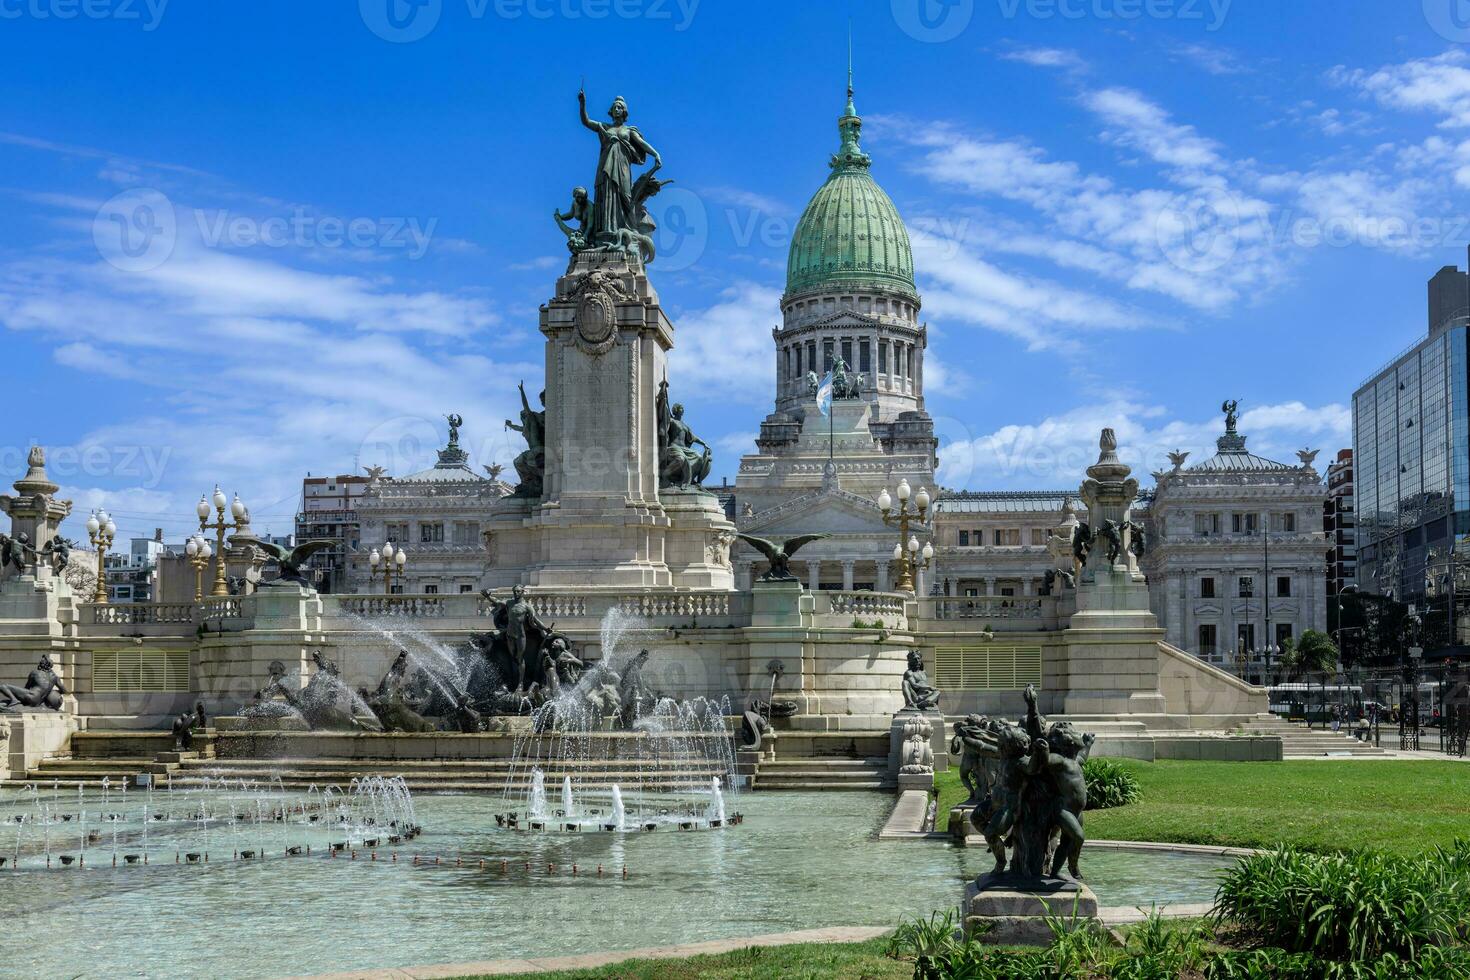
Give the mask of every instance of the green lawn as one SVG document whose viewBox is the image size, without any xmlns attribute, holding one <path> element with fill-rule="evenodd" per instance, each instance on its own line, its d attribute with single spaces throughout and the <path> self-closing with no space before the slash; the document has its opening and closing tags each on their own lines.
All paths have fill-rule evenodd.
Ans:
<svg viewBox="0 0 1470 980">
<path fill-rule="evenodd" d="M 1470 836 L 1470 763 L 1375 761 L 1201 762 L 1167 761 L 1145 763 L 1125 762 L 1141 781 L 1142 801 L 1117 809 L 1088 811 L 1084 821 L 1089 838 L 1257 847 L 1286 843 L 1309 849 L 1370 848 L 1408 854 Z M 966 798 L 955 769 L 939 775 L 939 830 L 947 829 L 949 808 Z"/>
<path fill-rule="evenodd" d="M 630 960 L 597 969 L 525 974 L 528 980 L 692 980 L 699 977 L 720 980 L 766 980 L 776 977 L 810 980 L 910 980 L 913 974 L 913 962 L 890 959 L 883 954 L 888 941 L 882 938 L 859 943 L 805 944 L 774 947 L 751 947 L 723 954 L 697 956 L 684 959 L 658 959 Z"/>
</svg>

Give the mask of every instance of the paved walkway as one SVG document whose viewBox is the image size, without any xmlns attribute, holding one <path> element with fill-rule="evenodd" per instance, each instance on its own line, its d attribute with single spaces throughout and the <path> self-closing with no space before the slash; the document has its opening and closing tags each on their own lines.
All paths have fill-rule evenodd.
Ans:
<svg viewBox="0 0 1470 980">
<path fill-rule="evenodd" d="M 891 927 L 833 927 L 671 946 L 580 955 L 498 960 L 317 975 L 313 980 L 424 980 L 436 978 L 482 975 L 500 976 L 560 970 L 589 969 L 622 962 L 631 959 L 665 959 L 731 952 L 745 948 L 810 943 L 841 943 L 858 942 L 883 936 L 891 932 Z"/>
</svg>

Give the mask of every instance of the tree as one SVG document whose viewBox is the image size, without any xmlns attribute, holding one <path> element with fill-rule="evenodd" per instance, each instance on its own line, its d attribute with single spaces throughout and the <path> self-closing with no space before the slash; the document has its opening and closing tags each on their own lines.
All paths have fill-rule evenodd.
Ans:
<svg viewBox="0 0 1470 980">
<path fill-rule="evenodd" d="M 1299 672 L 1328 674 L 1337 672 L 1340 653 L 1336 644 L 1329 635 L 1320 631 L 1310 629 L 1303 632 L 1300 638 L 1292 647 L 1293 660 Z"/>
</svg>

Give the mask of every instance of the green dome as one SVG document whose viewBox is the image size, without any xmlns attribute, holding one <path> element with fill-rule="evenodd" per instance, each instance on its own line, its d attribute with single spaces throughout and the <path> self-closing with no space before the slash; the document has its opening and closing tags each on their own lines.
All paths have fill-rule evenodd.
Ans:
<svg viewBox="0 0 1470 980">
<path fill-rule="evenodd" d="M 894 204 L 869 173 L 871 159 L 859 146 L 861 122 L 854 109 L 850 90 L 846 111 L 838 123 L 843 143 L 831 160 L 832 173 L 808 203 L 796 227 L 788 256 L 786 296 L 831 288 L 862 288 L 895 291 L 917 300 L 910 239 Z"/>
</svg>

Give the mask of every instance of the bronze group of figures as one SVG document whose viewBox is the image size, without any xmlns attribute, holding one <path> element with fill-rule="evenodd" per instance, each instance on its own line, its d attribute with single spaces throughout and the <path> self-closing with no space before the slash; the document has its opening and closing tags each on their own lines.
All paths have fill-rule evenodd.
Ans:
<svg viewBox="0 0 1470 980">
<path fill-rule="evenodd" d="M 672 181 L 659 179 L 656 175 L 662 164 L 660 155 L 636 127 L 628 124 L 628 103 L 619 95 L 608 109 L 608 123 L 589 118 L 584 90 L 578 92 L 580 123 L 597 135 L 601 146 L 591 194 L 584 185 L 573 188 L 571 204 L 565 212 L 553 210 L 553 218 L 566 237 L 568 248 L 573 254 L 588 250 L 618 252 L 639 257 L 645 263 L 651 262 L 656 254 L 653 236 L 657 226 L 647 209 L 647 201 Z M 652 165 L 635 180 L 631 168 L 645 164 L 651 157 Z"/>
<path fill-rule="evenodd" d="M 839 400 L 851 400 L 861 398 L 865 379 L 863 374 L 849 371 L 848 366 L 841 356 L 835 358 L 831 369 L 832 377 L 832 398 Z M 813 396 L 818 393 L 822 380 L 815 371 L 808 372 L 807 381 L 809 391 Z"/>
<path fill-rule="evenodd" d="M 538 499 L 542 496 L 544 483 L 546 440 L 546 394 L 544 390 L 540 393 L 541 410 L 533 409 L 528 400 L 523 381 L 518 386 L 522 407 L 519 424 L 509 418 L 505 422 L 505 429 L 520 432 L 526 441 L 527 449 L 518 455 L 512 463 L 520 480 L 513 494 L 518 497 Z"/>
<path fill-rule="evenodd" d="M 1086 565 L 1093 550 L 1099 543 L 1106 548 L 1105 556 L 1109 565 L 1114 565 L 1126 554 L 1130 554 L 1136 559 L 1142 559 L 1148 545 L 1144 526 L 1132 521 L 1125 520 L 1121 522 L 1108 519 L 1095 529 L 1085 522 L 1078 524 L 1073 540 L 1073 555 L 1079 568 Z"/>
<path fill-rule="evenodd" d="M 670 402 L 668 381 L 661 381 L 656 399 L 656 420 L 658 431 L 660 488 L 684 488 L 701 486 L 712 469 L 712 453 L 708 444 L 696 436 L 688 424 L 683 421 L 684 409 L 682 404 Z"/>
<path fill-rule="evenodd" d="M 9 571 L 23 575 L 27 569 L 44 561 L 57 575 L 63 573 L 70 564 L 70 555 L 73 545 L 70 540 L 58 535 L 46 541 L 39 550 L 32 546 L 27 533 L 21 532 L 12 536 L 0 532 L 0 574 Z"/>
<path fill-rule="evenodd" d="M 961 757 L 961 780 L 969 791 L 970 823 L 984 838 L 996 861 L 992 874 L 1030 882 L 1057 876 L 1064 864 L 1073 878 L 1081 880 L 1078 861 L 1084 841 L 1083 816 L 1087 798 L 1083 767 L 1095 738 L 1091 733 L 1082 733 L 1067 722 L 1049 723 L 1038 713 L 1035 689 L 1028 685 L 1025 694 L 1027 716 L 1019 723 L 972 714 L 955 723 L 950 752 Z"/>
</svg>

